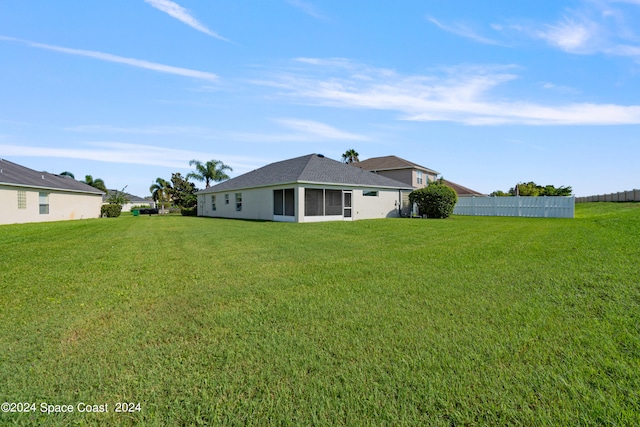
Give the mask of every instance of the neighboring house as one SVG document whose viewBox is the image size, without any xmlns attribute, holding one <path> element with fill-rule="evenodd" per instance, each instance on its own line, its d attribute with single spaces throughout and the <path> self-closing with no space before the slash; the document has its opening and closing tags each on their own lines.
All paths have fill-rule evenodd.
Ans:
<svg viewBox="0 0 640 427">
<path fill-rule="evenodd" d="M 309 222 L 399 217 L 403 206 L 402 201 L 411 190 L 411 186 L 395 180 L 350 166 L 319 154 L 312 154 L 274 163 L 208 188 L 197 193 L 199 216 L 294 222 Z"/>
<path fill-rule="evenodd" d="M 434 181 L 440 173 L 433 170 L 398 157 L 396 156 L 385 156 L 372 158 L 359 162 L 350 163 L 351 165 L 400 181 L 406 184 L 410 184 L 414 190 L 425 187 L 429 181 Z M 483 194 L 447 180 L 443 180 L 445 184 L 449 186 L 455 190 L 459 197 L 474 196 L 485 196 Z"/>
<path fill-rule="evenodd" d="M 127 197 L 129 199 L 129 203 L 122 205 L 122 212 L 130 212 L 132 207 L 137 206 L 141 206 L 155 208 L 155 202 L 151 200 L 145 199 L 128 193 L 124 193 Z M 102 204 L 108 204 L 108 198 L 117 191 L 123 193 L 119 190 L 108 189 L 102 200 Z"/>
<path fill-rule="evenodd" d="M 429 181 L 435 180 L 439 172 L 433 170 L 406 160 L 393 155 L 391 156 L 377 157 L 358 162 L 351 163 L 351 165 L 361 169 L 377 173 L 378 174 L 410 185 L 414 189 L 425 187 Z"/>
<path fill-rule="evenodd" d="M 443 183 L 456 191 L 458 197 L 464 197 L 483 196 L 487 196 L 484 194 L 476 191 L 455 183 L 447 180 L 443 179 Z"/>
<path fill-rule="evenodd" d="M 33 170 L 0 158 L 0 224 L 24 223 L 93 218 L 99 218 L 102 201 L 103 192 L 72 178 Z"/>
</svg>

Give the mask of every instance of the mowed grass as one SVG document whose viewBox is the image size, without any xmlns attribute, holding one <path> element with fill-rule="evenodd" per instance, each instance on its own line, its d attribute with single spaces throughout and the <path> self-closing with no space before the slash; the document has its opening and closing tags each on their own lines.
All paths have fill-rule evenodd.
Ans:
<svg viewBox="0 0 640 427">
<path fill-rule="evenodd" d="M 382 220 L 309 224 L 291 224 L 182 217 L 131 217 L 0 227 L 0 401 L 35 403 L 36 413 L 0 413 L 0 424 L 35 425 L 497 425 L 640 425 L 640 204 L 577 204 L 575 219 L 453 217 L 447 220 Z M 41 414 L 40 403 L 74 405 L 73 414 Z M 77 403 L 108 404 L 108 413 L 78 413 Z M 116 402 L 139 402 L 141 411 L 126 414 L 114 412 Z"/>
</svg>

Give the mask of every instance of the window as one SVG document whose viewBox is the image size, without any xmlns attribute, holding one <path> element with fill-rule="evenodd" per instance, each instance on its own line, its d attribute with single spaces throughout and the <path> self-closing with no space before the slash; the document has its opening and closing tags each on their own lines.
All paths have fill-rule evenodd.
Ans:
<svg viewBox="0 0 640 427">
<path fill-rule="evenodd" d="M 229 194 L 225 194 L 225 205 L 228 205 L 230 203 L 229 198 Z"/>
<path fill-rule="evenodd" d="M 284 190 L 274 190 L 273 193 L 274 212 L 272 213 L 275 215 L 283 215 L 284 213 Z"/>
<path fill-rule="evenodd" d="M 343 215 L 343 207 L 351 209 L 351 191 L 347 191 L 331 189 L 317 189 L 305 188 L 305 216 L 332 216 Z M 343 193 L 345 198 L 343 204 Z"/>
<path fill-rule="evenodd" d="M 49 214 L 49 195 L 48 193 L 40 192 L 39 195 L 39 213 L 42 214 Z"/>
<path fill-rule="evenodd" d="M 273 190 L 274 211 L 274 215 L 293 216 L 295 215 L 294 193 L 294 189 L 285 189 L 281 190 Z"/>
<path fill-rule="evenodd" d="M 416 171 L 416 176 L 417 184 L 423 184 L 423 172 L 421 171 Z"/>
<path fill-rule="evenodd" d="M 342 190 L 331 190 L 327 189 L 325 192 L 325 215 L 342 215 Z"/>
<path fill-rule="evenodd" d="M 242 193 L 235 193 L 235 199 L 236 207 L 236 211 L 242 211 Z"/>
<path fill-rule="evenodd" d="M 295 216 L 295 195 L 293 187 L 292 189 L 285 189 L 284 192 L 285 211 L 284 215 L 287 216 Z"/>
<path fill-rule="evenodd" d="M 378 195 L 378 191 L 363 191 L 363 196 L 372 197 L 377 197 Z"/>
<path fill-rule="evenodd" d="M 216 197 L 217 196 L 213 195 L 211 197 L 211 209 L 212 211 L 216 211 Z"/>
<path fill-rule="evenodd" d="M 320 216 L 324 215 L 324 193 L 322 189 L 315 189 L 305 188 L 305 216 Z"/>
<path fill-rule="evenodd" d="M 26 209 L 26 191 L 22 190 L 18 190 L 17 192 L 18 202 L 18 209 Z"/>
</svg>

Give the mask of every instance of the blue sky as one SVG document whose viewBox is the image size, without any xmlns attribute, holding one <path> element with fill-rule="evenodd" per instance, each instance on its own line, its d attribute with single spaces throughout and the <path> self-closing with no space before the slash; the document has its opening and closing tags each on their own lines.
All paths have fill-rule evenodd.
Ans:
<svg viewBox="0 0 640 427">
<path fill-rule="evenodd" d="M 0 157 L 34 169 L 58 173 L 71 170 L 79 180 L 88 174 L 144 198 L 157 176 L 168 180 L 173 172 L 189 173 L 189 160 L 218 159 L 233 167 L 232 177 L 276 161 L 316 152 L 338 160 L 347 149 L 354 148 L 362 159 L 393 154 L 440 172 L 445 178 L 482 192 L 508 189 L 518 182 L 572 186 L 578 197 L 640 188 L 640 0 L 510 1 L 409 0 L 356 2 L 309 0 L 126 0 L 92 1 L 8 0 L 0 2 Z"/>
</svg>

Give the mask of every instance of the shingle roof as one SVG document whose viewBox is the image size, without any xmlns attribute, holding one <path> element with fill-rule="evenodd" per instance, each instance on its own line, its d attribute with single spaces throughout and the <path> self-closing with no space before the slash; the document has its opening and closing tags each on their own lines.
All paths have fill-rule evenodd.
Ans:
<svg viewBox="0 0 640 427">
<path fill-rule="evenodd" d="M 273 163 L 221 183 L 199 192 L 204 193 L 236 190 L 284 184 L 301 183 L 334 184 L 369 187 L 403 189 L 411 189 L 411 187 L 401 182 L 333 160 L 317 154 L 312 154 L 300 157 Z"/>
<path fill-rule="evenodd" d="M 0 158 L 0 185 L 5 185 L 25 187 L 54 190 L 60 190 L 73 192 L 88 193 L 102 195 L 103 192 L 82 182 L 76 180 L 69 177 L 43 172 L 39 172 Z"/>
<path fill-rule="evenodd" d="M 387 156 L 371 158 L 363 161 L 351 163 L 351 165 L 365 170 L 374 171 L 392 170 L 401 169 L 417 169 L 432 174 L 437 175 L 440 173 L 433 170 L 401 158 L 391 155 L 392 156 Z"/>
<path fill-rule="evenodd" d="M 117 192 L 119 193 L 123 193 L 128 198 L 130 203 L 138 203 L 149 202 L 149 200 L 140 197 L 132 194 L 113 189 L 108 189 L 106 194 L 103 195 L 103 201 L 106 201 L 109 197 L 113 195 Z"/>
<path fill-rule="evenodd" d="M 443 179 L 443 183 L 448 186 L 452 188 L 458 195 L 459 196 L 484 196 L 486 195 L 476 191 L 455 183 L 450 181 L 446 180 Z"/>
</svg>

